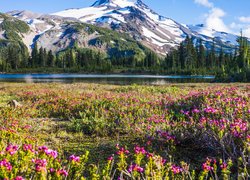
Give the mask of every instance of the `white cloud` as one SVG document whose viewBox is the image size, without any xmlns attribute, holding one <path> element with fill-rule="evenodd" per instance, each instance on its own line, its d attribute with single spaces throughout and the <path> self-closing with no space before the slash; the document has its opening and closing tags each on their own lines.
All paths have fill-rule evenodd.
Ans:
<svg viewBox="0 0 250 180">
<path fill-rule="evenodd" d="M 240 18 L 239 16 L 239 21 L 243 23 L 250 23 L 250 16 L 246 17 L 247 16 L 241 16 Z"/>
<path fill-rule="evenodd" d="M 234 22 L 232 22 L 229 27 L 232 29 L 241 29 L 243 26 L 244 25 Z"/>
<path fill-rule="evenodd" d="M 208 0 L 195 0 L 193 1 L 197 4 L 199 4 L 208 8 L 210 8 L 210 9 L 209 13 L 205 15 L 205 26 L 210 29 L 214 29 L 218 31 L 229 32 L 230 32 L 230 30 L 225 23 L 224 24 L 223 18 L 226 14 L 222 9 L 215 7 L 213 3 Z"/>
<path fill-rule="evenodd" d="M 245 29 L 243 31 L 243 36 L 247 36 L 246 37 L 250 38 L 250 25 Z"/>
<path fill-rule="evenodd" d="M 201 5 L 206 7 L 211 8 L 214 6 L 213 3 L 212 3 L 208 0 L 194 0 L 194 2 Z"/>
<path fill-rule="evenodd" d="M 246 24 L 242 23 L 232 22 L 229 27 L 230 27 L 231 31 L 235 33 L 234 34 L 240 35 L 241 30 L 243 34 L 243 36 L 250 38 L 250 24 Z"/>
<path fill-rule="evenodd" d="M 209 0 L 194 0 L 194 3 L 201 5 L 210 9 L 208 13 L 204 15 L 204 22 L 206 29 L 204 29 L 204 31 L 208 30 L 209 33 L 211 31 L 208 29 L 213 29 L 217 31 L 219 31 L 231 33 L 235 34 L 240 35 L 240 31 L 242 30 L 244 36 L 250 38 L 250 16 L 242 16 L 237 18 L 237 21 L 233 22 L 232 23 L 228 25 L 225 23 L 223 18 L 226 16 L 226 12 L 222 9 L 217 7 Z"/>
<path fill-rule="evenodd" d="M 214 7 L 215 8 L 212 8 L 206 18 L 205 23 L 206 27 L 217 30 L 217 31 L 230 32 L 231 32 L 230 30 L 225 23 L 224 24 L 223 18 L 226 14 L 222 9 Z"/>
</svg>

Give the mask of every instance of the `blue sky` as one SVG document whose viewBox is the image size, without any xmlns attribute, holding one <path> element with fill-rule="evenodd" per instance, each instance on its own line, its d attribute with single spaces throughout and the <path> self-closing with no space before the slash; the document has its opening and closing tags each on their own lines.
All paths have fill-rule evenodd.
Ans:
<svg viewBox="0 0 250 180">
<path fill-rule="evenodd" d="M 230 32 L 237 33 L 242 29 L 244 34 L 250 38 L 250 0 L 143 0 L 143 2 L 150 6 L 154 10 L 160 14 L 171 18 L 181 23 L 190 24 L 197 24 L 202 23 L 211 28 L 218 30 Z M 41 13 L 51 13 L 63 10 L 69 8 L 77 8 L 86 7 L 94 3 L 96 0 L 44 0 L 40 1 L 28 0 L 2 0 L 0 8 L 0 11 L 5 12 L 12 10 L 28 10 Z"/>
</svg>

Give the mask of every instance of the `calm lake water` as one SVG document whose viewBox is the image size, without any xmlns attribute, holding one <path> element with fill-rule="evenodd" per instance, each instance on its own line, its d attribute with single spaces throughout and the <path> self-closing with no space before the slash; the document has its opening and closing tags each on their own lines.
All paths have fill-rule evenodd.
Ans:
<svg viewBox="0 0 250 180">
<path fill-rule="evenodd" d="M 214 76 L 175 76 L 153 75 L 132 75 L 110 74 L 56 74 L 0 74 L 0 82 L 12 82 L 43 83 L 57 82 L 64 83 L 70 83 L 81 82 L 90 83 L 113 84 L 125 85 L 134 84 L 157 85 L 162 85 L 170 83 L 185 83 L 211 82 L 214 80 Z"/>
</svg>

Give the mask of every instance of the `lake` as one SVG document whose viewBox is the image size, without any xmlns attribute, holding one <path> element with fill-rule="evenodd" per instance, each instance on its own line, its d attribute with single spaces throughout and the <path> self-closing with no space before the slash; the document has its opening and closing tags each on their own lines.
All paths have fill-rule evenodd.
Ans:
<svg viewBox="0 0 250 180">
<path fill-rule="evenodd" d="M 113 74 L 0 74 L 0 82 L 15 82 L 38 83 L 49 83 L 53 82 L 68 83 L 82 82 L 89 83 L 114 84 L 125 85 L 133 84 L 156 85 L 162 85 L 170 83 L 192 83 L 207 82 L 211 82 L 214 80 L 214 76 L 178 76 L 156 75 L 135 75 Z"/>
</svg>

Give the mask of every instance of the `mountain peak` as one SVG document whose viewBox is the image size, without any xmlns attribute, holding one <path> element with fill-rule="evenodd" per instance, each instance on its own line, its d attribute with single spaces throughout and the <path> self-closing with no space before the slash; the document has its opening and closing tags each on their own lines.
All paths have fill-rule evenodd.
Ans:
<svg viewBox="0 0 250 180">
<path fill-rule="evenodd" d="M 71 9 L 59 12 L 52 14 L 58 16 L 75 18 L 82 22 L 88 23 L 118 31 L 119 32 L 123 32 L 128 34 L 135 39 L 143 43 L 144 45 L 160 54 L 164 54 L 172 49 L 176 47 L 184 40 L 186 36 L 194 36 L 202 39 L 207 42 L 207 47 L 209 47 L 215 37 L 220 37 L 218 44 L 222 43 L 226 46 L 234 45 L 235 39 L 237 39 L 233 36 L 226 35 L 212 30 L 208 30 L 204 25 L 194 26 L 189 26 L 183 25 L 169 18 L 160 15 L 152 10 L 150 7 L 143 3 L 143 0 L 95 0 L 95 3 L 90 7 L 75 9 Z"/>
<path fill-rule="evenodd" d="M 143 4 L 142 0 L 97 0 L 92 6 L 92 7 L 103 6 L 107 5 L 112 6 L 124 7 L 131 6 L 135 6 L 137 4 Z"/>
</svg>

